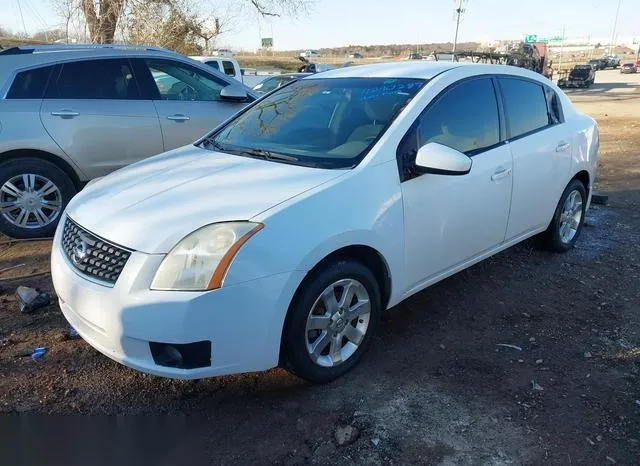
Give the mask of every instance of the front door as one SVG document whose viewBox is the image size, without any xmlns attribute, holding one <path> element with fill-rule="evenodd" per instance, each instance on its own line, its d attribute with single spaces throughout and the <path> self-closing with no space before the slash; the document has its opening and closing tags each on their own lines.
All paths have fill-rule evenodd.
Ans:
<svg viewBox="0 0 640 466">
<path fill-rule="evenodd" d="M 165 150 L 170 150 L 191 143 L 195 141 L 247 105 L 247 102 L 237 102 L 221 99 L 220 92 L 229 83 L 211 73 L 209 74 L 197 68 L 181 62 L 168 59 L 154 59 L 140 60 L 144 65 L 145 71 L 152 79 L 145 79 L 153 85 L 152 96 L 161 124 Z"/>
<path fill-rule="evenodd" d="M 425 283 L 501 244 L 504 240 L 508 221 L 512 184 L 512 158 L 508 147 L 503 141 L 494 83 L 489 76 L 464 81 L 445 90 L 428 105 L 400 145 L 398 155 L 400 161 L 405 225 L 405 259 L 408 288 L 407 292 L 418 289 Z M 429 142 L 438 142 L 468 155 L 473 159 L 470 173 L 458 176 L 433 174 L 418 174 L 412 169 L 417 149 Z"/>
<path fill-rule="evenodd" d="M 163 152 L 162 136 L 157 114 L 151 100 L 141 100 L 139 89 L 128 59 L 95 59 L 65 63 L 57 67 L 50 79 L 41 108 L 41 120 L 47 131 L 56 142 L 90 179 L 104 175 L 138 160 Z"/>
</svg>

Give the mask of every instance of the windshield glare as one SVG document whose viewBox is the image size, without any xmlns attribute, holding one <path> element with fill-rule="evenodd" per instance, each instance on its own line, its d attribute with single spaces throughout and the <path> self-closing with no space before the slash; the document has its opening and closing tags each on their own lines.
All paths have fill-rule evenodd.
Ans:
<svg viewBox="0 0 640 466">
<path fill-rule="evenodd" d="M 285 163 L 297 163 L 328 168 L 344 168 L 356 165 L 363 157 L 401 110 L 427 81 L 421 79 L 357 78 L 301 79 L 274 92 L 236 118 L 206 141 L 220 151 L 252 156 L 258 151 L 289 156 Z"/>
</svg>

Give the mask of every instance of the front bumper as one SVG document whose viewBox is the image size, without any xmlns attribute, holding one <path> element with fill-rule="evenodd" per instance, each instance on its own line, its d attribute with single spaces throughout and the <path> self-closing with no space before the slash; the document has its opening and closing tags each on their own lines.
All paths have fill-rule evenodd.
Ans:
<svg viewBox="0 0 640 466">
<path fill-rule="evenodd" d="M 278 365 L 281 334 L 285 316 L 291 299 L 303 276 L 302 272 L 283 273 L 206 292 L 150 291 L 149 286 L 163 256 L 134 252 L 114 286 L 108 287 L 89 280 L 77 272 L 61 250 L 57 234 L 52 247 L 51 268 L 53 283 L 65 318 L 89 344 L 110 358 L 134 369 L 160 376 L 182 379 L 194 379 L 243 372 L 265 370 Z M 156 364 L 152 355 L 149 343 L 186 344 L 201 341 L 211 341 L 211 366 L 186 369 Z"/>
</svg>

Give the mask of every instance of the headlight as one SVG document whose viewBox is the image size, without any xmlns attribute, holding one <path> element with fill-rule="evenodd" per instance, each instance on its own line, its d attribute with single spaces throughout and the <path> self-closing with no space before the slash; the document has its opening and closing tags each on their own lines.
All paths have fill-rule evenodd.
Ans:
<svg viewBox="0 0 640 466">
<path fill-rule="evenodd" d="M 200 291 L 220 288 L 228 267 L 241 246 L 253 235 L 263 228 L 263 224 L 247 222 L 227 222 L 209 225 L 201 228 L 190 234 L 180 241 L 168 254 L 164 259 L 155 275 L 150 289 L 154 290 Z"/>
</svg>

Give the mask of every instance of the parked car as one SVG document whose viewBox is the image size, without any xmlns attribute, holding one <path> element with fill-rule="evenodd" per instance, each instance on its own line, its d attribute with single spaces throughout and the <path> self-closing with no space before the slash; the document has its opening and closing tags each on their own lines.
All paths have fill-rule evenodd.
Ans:
<svg viewBox="0 0 640 466">
<path fill-rule="evenodd" d="M 236 59 L 229 56 L 224 58 L 213 56 L 191 56 L 190 58 L 210 66 L 219 71 L 243 83 L 243 74 L 241 71 L 240 65 Z"/>
<path fill-rule="evenodd" d="M 569 73 L 567 77 L 559 79 L 558 86 L 562 88 L 566 88 L 570 87 L 577 88 L 588 88 L 594 83 L 595 77 L 595 71 L 592 66 L 587 64 L 588 65 L 576 65 Z"/>
<path fill-rule="evenodd" d="M 258 94 L 265 94 L 274 90 L 282 86 L 283 85 L 301 78 L 310 75 L 314 73 L 290 73 L 288 74 L 283 74 L 269 77 L 264 80 L 253 87 L 254 92 Z"/>
<path fill-rule="evenodd" d="M 356 52 L 355 53 L 351 53 L 349 56 L 349 58 L 354 59 L 361 59 L 365 57 L 360 53 Z"/>
<path fill-rule="evenodd" d="M 420 53 L 416 52 L 412 53 L 410 53 L 407 58 L 407 60 L 421 60 L 424 58 Z"/>
<path fill-rule="evenodd" d="M 614 68 L 614 69 L 619 67 L 621 63 L 621 58 L 615 55 L 604 56 L 603 59 L 605 62 L 605 68 Z"/>
<path fill-rule="evenodd" d="M 280 364 L 311 382 L 327 382 L 350 370 L 373 342 L 382 313 L 418 291 L 538 233 L 547 248 L 561 253 L 570 250 L 578 240 L 590 202 L 597 162 L 599 133 L 595 120 L 580 113 L 562 91 L 539 73 L 514 67 L 447 62 L 395 63 L 342 68 L 300 79 L 262 98 L 195 143 L 132 165 L 92 183 L 71 201 L 54 237 L 51 260 L 53 282 L 64 316 L 86 341 L 112 359 L 133 368 L 160 376 L 189 379 L 268 369 Z"/>
<path fill-rule="evenodd" d="M 598 70 L 602 70 L 606 68 L 606 61 L 602 59 L 591 59 L 593 60 L 589 60 L 588 64 L 592 66 L 596 71 Z"/>
<path fill-rule="evenodd" d="M 52 236 L 65 206 L 85 182 L 147 157 L 181 146 L 197 139 L 258 97 L 242 84 L 208 66 L 173 52 L 157 48 L 110 46 L 61 46 L 28 46 L 4 50 L 0 56 L 0 232 L 19 238 Z"/>
<path fill-rule="evenodd" d="M 620 68 L 620 73 L 625 74 L 636 73 L 638 68 L 636 64 L 631 62 L 623 64 Z"/>
<path fill-rule="evenodd" d="M 308 50 L 300 52 L 299 56 L 305 58 L 315 58 L 320 57 L 320 53 L 315 50 Z"/>
</svg>

